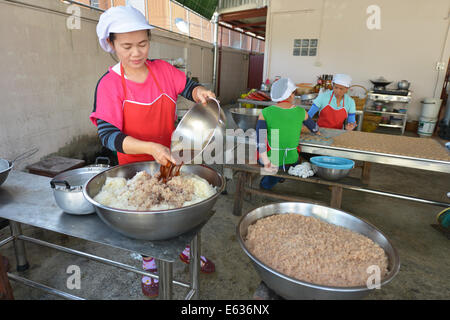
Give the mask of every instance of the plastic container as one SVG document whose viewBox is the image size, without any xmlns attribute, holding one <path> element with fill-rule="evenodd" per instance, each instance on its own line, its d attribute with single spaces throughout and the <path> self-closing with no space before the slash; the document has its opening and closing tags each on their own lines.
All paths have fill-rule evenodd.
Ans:
<svg viewBox="0 0 450 320">
<path fill-rule="evenodd" d="M 422 105 L 422 112 L 421 117 L 431 119 L 436 119 L 438 116 L 439 111 L 442 101 L 441 99 L 429 98 L 425 98 L 425 99 L 421 101 Z"/>
<path fill-rule="evenodd" d="M 419 119 L 418 132 L 419 136 L 424 137 L 431 137 L 435 128 L 437 120 L 437 118 L 433 118 L 421 117 Z"/>
</svg>

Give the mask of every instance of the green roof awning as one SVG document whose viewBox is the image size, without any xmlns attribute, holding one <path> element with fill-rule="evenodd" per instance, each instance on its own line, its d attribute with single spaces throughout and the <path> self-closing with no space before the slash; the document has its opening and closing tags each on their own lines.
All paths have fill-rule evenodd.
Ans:
<svg viewBox="0 0 450 320">
<path fill-rule="evenodd" d="M 177 2 L 184 6 L 188 8 L 209 20 L 211 19 L 216 9 L 218 4 L 218 0 L 177 0 L 173 2 Z"/>
</svg>

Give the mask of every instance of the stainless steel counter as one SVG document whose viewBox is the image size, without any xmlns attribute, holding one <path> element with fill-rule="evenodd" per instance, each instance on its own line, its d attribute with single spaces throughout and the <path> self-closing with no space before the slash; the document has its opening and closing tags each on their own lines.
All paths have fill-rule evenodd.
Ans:
<svg viewBox="0 0 450 320">
<path fill-rule="evenodd" d="M 302 152 L 320 155 L 334 156 L 363 161 L 404 167 L 446 173 L 450 173 L 450 162 L 446 161 L 410 157 L 399 155 L 373 152 L 371 151 L 356 150 L 330 146 L 317 143 L 305 142 L 300 141 L 300 144 Z"/>
<path fill-rule="evenodd" d="M 13 170 L 5 182 L 0 188 L 0 218 L 9 219 L 13 229 L 17 232 L 8 240 L 16 242 L 26 240 L 58 249 L 74 254 L 83 255 L 83 253 L 67 251 L 65 248 L 42 242 L 22 235 L 20 229 L 21 223 L 67 235 L 108 246 L 152 257 L 160 261 L 159 280 L 160 278 L 160 297 L 170 300 L 172 293 L 172 263 L 178 260 L 178 256 L 189 243 L 195 248 L 190 250 L 195 253 L 191 265 L 199 264 L 199 258 L 197 254 L 199 250 L 199 233 L 204 224 L 189 232 L 173 239 L 162 241 L 151 241 L 132 239 L 124 236 L 114 231 L 101 221 L 96 214 L 76 216 L 65 213 L 57 206 L 49 183 L 51 178 L 40 176 Z M 99 257 L 86 257 L 118 267 L 157 278 L 154 274 L 148 274 L 139 269 L 129 266 L 122 265 Z M 192 274 L 191 285 L 175 281 L 174 283 L 189 288 L 198 289 L 198 268 L 195 268 L 196 274 Z M 26 264 L 26 257 L 19 257 L 18 266 Z M 0 242 L 0 246 L 8 243 L 7 239 Z M 191 292 L 191 296 L 197 292 Z M 19 251 L 23 250 L 19 247 Z"/>
</svg>

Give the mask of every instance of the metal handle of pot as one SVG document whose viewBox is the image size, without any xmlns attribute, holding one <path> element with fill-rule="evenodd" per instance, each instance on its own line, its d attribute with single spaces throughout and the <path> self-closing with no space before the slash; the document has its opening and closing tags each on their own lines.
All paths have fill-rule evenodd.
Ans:
<svg viewBox="0 0 450 320">
<path fill-rule="evenodd" d="M 97 157 L 95 161 L 95 165 L 98 165 L 99 164 L 99 160 L 104 160 L 106 161 L 106 165 L 108 165 L 109 167 L 110 163 L 110 159 L 107 157 Z"/>
<path fill-rule="evenodd" d="M 40 150 L 38 148 L 34 148 L 32 149 L 27 151 L 23 153 L 18 156 L 13 160 L 12 159 L 13 164 L 14 162 L 22 160 L 30 157 Z"/>
<path fill-rule="evenodd" d="M 70 189 L 71 187 L 69 183 L 65 180 L 51 180 L 50 182 L 51 188 L 55 188 L 57 184 L 65 185 L 66 189 Z"/>
</svg>

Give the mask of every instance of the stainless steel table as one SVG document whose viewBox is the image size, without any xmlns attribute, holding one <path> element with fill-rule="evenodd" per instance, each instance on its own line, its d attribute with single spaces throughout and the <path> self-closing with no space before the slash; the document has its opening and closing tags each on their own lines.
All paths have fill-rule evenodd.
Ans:
<svg viewBox="0 0 450 320">
<path fill-rule="evenodd" d="M 316 143 L 304 142 L 300 140 L 300 144 L 302 152 L 320 155 L 334 156 L 348 158 L 354 160 L 399 166 L 416 169 L 426 170 L 444 173 L 450 173 L 450 162 L 446 161 L 411 157 L 399 155 L 360 150 L 349 149 Z"/>
<path fill-rule="evenodd" d="M 11 236 L 0 241 L 0 247 L 13 241 L 19 271 L 29 268 L 25 250 L 24 241 L 28 241 L 40 245 L 49 247 L 133 272 L 159 279 L 160 286 L 158 295 L 162 299 L 172 299 L 173 284 L 189 289 L 186 299 L 197 298 L 199 287 L 200 255 L 200 231 L 204 224 L 189 232 L 173 239 L 162 241 L 149 241 L 132 239 L 124 236 L 111 229 L 95 214 L 78 216 L 65 213 L 56 205 L 52 191 L 49 184 L 50 178 L 13 170 L 4 184 L 0 188 L 0 217 L 10 220 Z M 138 268 L 40 240 L 23 235 L 21 229 L 22 223 L 115 248 L 153 257 L 159 262 L 159 276 Z M 173 263 L 188 244 L 191 244 L 190 283 L 184 283 L 173 279 Z M 9 278 L 62 297 L 72 299 L 80 299 L 80 298 L 21 277 L 15 274 L 8 273 Z"/>
<path fill-rule="evenodd" d="M 301 136 L 299 143 L 302 152 L 320 155 L 337 156 L 355 160 L 359 160 L 368 163 L 375 163 L 399 166 L 409 168 L 433 171 L 443 173 L 450 173 L 450 161 L 443 161 L 430 159 L 416 158 L 399 155 L 343 148 L 331 146 L 329 142 L 314 142 L 302 140 Z M 445 202 L 421 198 L 403 194 L 365 188 L 363 187 L 349 185 L 345 188 L 357 191 L 407 200 L 444 207 L 450 207 L 450 202 Z M 250 150 L 245 155 L 249 154 L 244 161 L 236 164 L 256 164 L 256 133 L 250 136 L 240 137 L 231 135 L 226 138 L 235 138 L 240 149 L 245 151 Z M 331 135 L 331 131 L 337 131 L 332 134 L 337 135 L 338 131 L 345 132 L 345 130 L 324 129 L 323 131 L 327 130 L 325 135 Z"/>
</svg>

